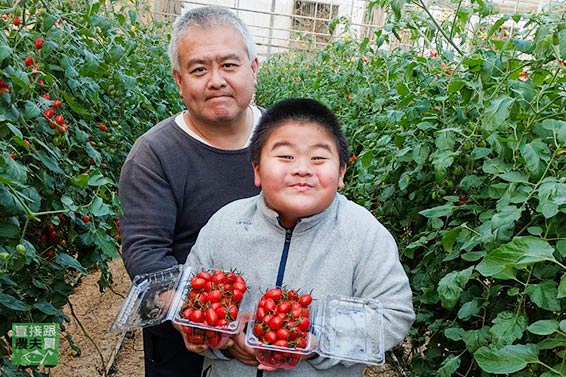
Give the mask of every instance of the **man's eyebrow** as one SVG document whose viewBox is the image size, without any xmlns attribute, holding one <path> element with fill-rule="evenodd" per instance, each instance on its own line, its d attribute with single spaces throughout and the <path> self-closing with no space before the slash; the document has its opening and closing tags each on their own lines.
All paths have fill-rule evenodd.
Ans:
<svg viewBox="0 0 566 377">
<path fill-rule="evenodd" d="M 213 59 L 207 58 L 197 58 L 193 59 L 189 59 L 188 63 L 187 64 L 188 66 L 208 63 Z M 234 60 L 240 61 L 241 57 L 237 54 L 233 53 L 231 53 L 220 57 L 219 61 Z"/>
</svg>

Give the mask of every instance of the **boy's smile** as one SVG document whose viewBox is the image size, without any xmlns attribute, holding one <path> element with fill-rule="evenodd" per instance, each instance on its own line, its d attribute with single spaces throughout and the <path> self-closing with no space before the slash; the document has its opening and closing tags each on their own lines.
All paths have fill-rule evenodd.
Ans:
<svg viewBox="0 0 566 377">
<path fill-rule="evenodd" d="M 285 227 L 292 227 L 301 218 L 308 217 L 323 211 L 331 204 L 338 189 L 344 187 L 343 179 L 346 168 L 340 166 L 339 155 L 336 142 L 330 133 L 317 124 L 292 121 L 287 121 L 272 131 L 262 149 L 259 164 L 254 164 L 255 184 L 261 187 L 268 207 L 278 212 L 281 225 Z"/>
</svg>

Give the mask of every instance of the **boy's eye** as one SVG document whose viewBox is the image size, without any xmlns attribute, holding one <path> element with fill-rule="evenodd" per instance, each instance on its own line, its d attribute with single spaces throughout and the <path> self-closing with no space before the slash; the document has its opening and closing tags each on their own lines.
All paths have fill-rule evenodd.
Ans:
<svg viewBox="0 0 566 377">
<path fill-rule="evenodd" d="M 276 156 L 279 158 L 288 160 L 292 160 L 293 158 L 293 156 L 289 155 L 278 155 L 280 156 Z"/>
<path fill-rule="evenodd" d="M 321 156 L 316 156 L 311 159 L 313 160 L 325 160 L 328 158 Z"/>
</svg>

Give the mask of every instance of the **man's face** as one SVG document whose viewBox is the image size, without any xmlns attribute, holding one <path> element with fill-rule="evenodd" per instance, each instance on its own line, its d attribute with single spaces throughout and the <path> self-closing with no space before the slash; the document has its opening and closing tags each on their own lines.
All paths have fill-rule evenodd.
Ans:
<svg viewBox="0 0 566 377">
<path fill-rule="evenodd" d="M 245 44 L 242 37 L 232 26 L 226 25 L 207 30 L 199 27 L 190 27 L 187 34 L 179 38 L 178 44 L 180 71 L 173 70 L 173 74 L 181 95 L 192 119 L 197 122 L 204 123 L 230 122 L 245 114 L 246 109 L 250 103 L 255 90 L 256 76 L 258 65 L 257 59 L 250 63 Z"/>
<path fill-rule="evenodd" d="M 255 184 L 261 187 L 268 207 L 278 212 L 281 224 L 286 227 L 292 227 L 298 219 L 314 215 L 326 209 L 332 202 L 338 189 L 344 187 L 343 179 L 346 168 L 340 166 L 339 154 L 335 140 L 326 130 L 314 123 L 299 123 L 290 121 L 278 127 L 272 131 L 261 151 L 259 164 L 254 164 Z"/>
</svg>

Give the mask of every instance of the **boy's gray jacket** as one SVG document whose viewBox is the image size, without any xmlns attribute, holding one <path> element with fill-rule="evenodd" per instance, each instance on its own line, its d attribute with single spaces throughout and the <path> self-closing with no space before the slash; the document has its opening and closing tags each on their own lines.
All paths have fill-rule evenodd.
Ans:
<svg viewBox="0 0 566 377">
<path fill-rule="evenodd" d="M 302 292 L 311 293 L 314 299 L 330 294 L 378 299 L 384 306 L 384 332 L 385 350 L 403 341 L 414 319 L 411 291 L 407 277 L 399 261 L 396 242 L 386 228 L 377 221 L 370 212 L 339 194 L 325 211 L 311 217 L 300 220 L 292 230 L 287 230 L 279 225 L 277 213 L 266 206 L 262 193 L 254 197 L 236 201 L 225 206 L 216 213 L 202 230 L 187 259 L 187 265 L 200 265 L 241 272 L 246 279 L 252 304 L 247 310 L 253 312 L 261 295 L 279 281 L 289 289 L 298 289 Z M 295 369 L 263 373 L 267 376 L 332 376 L 341 377 L 362 375 L 363 366 L 320 356 L 314 359 L 301 361 Z M 245 365 L 237 360 L 228 360 L 218 352 L 207 351 L 204 370 L 210 367 L 207 376 L 256 377 L 257 368 Z"/>
</svg>

